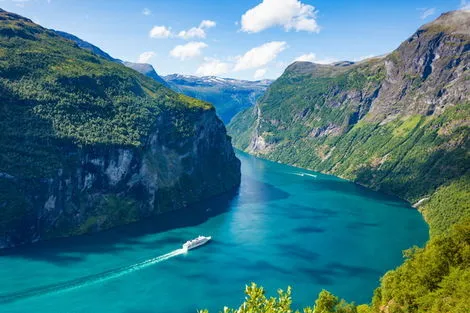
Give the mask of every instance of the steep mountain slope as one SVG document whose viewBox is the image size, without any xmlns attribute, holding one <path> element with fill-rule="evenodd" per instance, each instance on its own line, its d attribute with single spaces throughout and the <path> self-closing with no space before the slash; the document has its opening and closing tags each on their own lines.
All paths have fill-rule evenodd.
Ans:
<svg viewBox="0 0 470 313">
<path fill-rule="evenodd" d="M 55 33 L 62 37 L 70 40 L 73 41 L 81 48 L 89 51 L 109 61 L 117 62 L 121 62 L 121 60 L 113 58 L 107 53 L 102 50 L 96 46 L 76 36 L 66 32 L 55 30 L 53 30 Z"/>
<path fill-rule="evenodd" d="M 385 57 L 371 59 L 354 64 L 343 63 L 331 65 L 320 65 L 303 62 L 297 62 L 288 67 L 283 75 L 273 83 L 257 106 L 237 115 L 228 127 L 237 148 L 274 160 L 341 176 L 370 187 L 394 194 L 413 202 L 430 195 L 440 186 L 450 184 L 461 177 L 469 175 L 470 163 L 469 147 L 470 111 L 470 11 L 455 11 L 443 15 L 435 21 L 423 26 L 396 50 Z M 468 184 L 458 184 L 459 188 L 469 188 Z M 462 214 L 463 209 L 459 208 L 456 214 Z M 450 224 L 439 227 L 445 230 Z"/>
<path fill-rule="evenodd" d="M 80 48 L 73 42 L 37 25 L 26 18 L 0 10 L 0 247 L 7 247 L 53 237 L 72 235 L 101 230 L 179 208 L 234 188 L 240 181 L 240 164 L 235 156 L 223 124 L 216 116 L 214 108 L 209 104 L 174 92 L 154 81 L 122 65 Z"/>
<path fill-rule="evenodd" d="M 93 53 L 110 61 L 121 63 L 128 67 L 133 69 L 142 74 L 147 76 L 164 85 L 168 88 L 168 84 L 159 76 L 155 70 L 152 65 L 145 63 L 136 63 L 119 60 L 112 57 L 107 53 L 102 50 L 98 47 L 73 35 L 66 32 L 54 30 L 55 33 L 62 37 L 73 41 L 81 48 L 89 51 Z"/>
<path fill-rule="evenodd" d="M 228 123 L 234 115 L 243 110 L 254 105 L 259 97 L 262 95 L 271 83 L 271 80 L 252 81 L 248 81 L 217 77 L 213 76 L 199 77 L 194 76 L 173 74 L 173 75 L 164 76 L 164 78 L 174 90 L 195 98 L 212 103 L 216 107 L 217 113 L 225 123 Z"/>
</svg>

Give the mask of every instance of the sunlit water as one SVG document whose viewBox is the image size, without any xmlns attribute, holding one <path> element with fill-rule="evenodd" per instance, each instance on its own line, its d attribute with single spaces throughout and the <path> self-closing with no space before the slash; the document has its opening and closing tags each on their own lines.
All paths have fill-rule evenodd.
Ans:
<svg viewBox="0 0 470 313">
<path fill-rule="evenodd" d="M 206 202 L 187 210 L 160 216 L 155 220 L 123 227 L 99 234 L 53 241 L 2 252 L 0 256 L 0 312 L 48 312 L 195 313 L 197 308 L 209 308 L 215 313 L 225 305 L 237 306 L 243 299 L 244 285 L 253 281 L 264 286 L 273 295 L 277 288 L 293 287 L 294 306 L 312 305 L 320 289 L 327 289 L 350 301 L 368 302 L 382 274 L 401 263 L 402 250 L 416 244 L 421 246 L 427 238 L 427 227 L 419 213 L 407 204 L 395 198 L 371 191 L 340 179 L 262 160 L 239 152 L 242 163 L 242 184 L 237 192 Z M 211 243 L 186 253 L 180 249 L 183 242 L 200 234 L 214 237 Z"/>
</svg>

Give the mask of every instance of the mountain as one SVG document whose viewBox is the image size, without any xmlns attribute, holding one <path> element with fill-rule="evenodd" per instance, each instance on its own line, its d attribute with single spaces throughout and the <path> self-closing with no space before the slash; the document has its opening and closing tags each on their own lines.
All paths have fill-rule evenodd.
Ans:
<svg viewBox="0 0 470 313">
<path fill-rule="evenodd" d="M 390 54 L 356 63 L 346 63 L 323 65 L 306 62 L 295 62 L 288 67 L 280 78 L 274 82 L 256 106 L 241 113 L 234 118 L 228 127 L 236 147 L 269 159 L 340 176 L 370 187 L 394 194 L 412 202 L 429 197 L 441 186 L 450 184 L 469 174 L 470 164 L 469 148 L 470 106 L 470 11 L 456 11 L 443 15 L 435 21 L 422 27 Z M 445 223 L 439 226 L 431 223 L 431 231 L 446 229 Z"/>
<path fill-rule="evenodd" d="M 124 61 L 112 57 L 107 53 L 102 50 L 98 47 L 88 42 L 83 40 L 76 36 L 62 31 L 52 30 L 57 34 L 62 37 L 70 40 L 75 42 L 80 48 L 87 50 L 101 57 L 114 62 L 121 63 L 128 67 L 133 69 L 142 74 L 147 76 L 164 85 L 168 88 L 168 84 L 159 76 L 155 70 L 152 65 L 145 63 L 136 63 Z"/>
<path fill-rule="evenodd" d="M 197 77 L 195 76 L 174 74 L 163 77 L 174 90 L 195 98 L 212 103 L 216 108 L 218 114 L 223 121 L 227 123 L 231 120 L 234 115 L 243 110 L 254 105 L 259 97 L 263 94 L 272 81 L 268 80 L 254 81 L 249 81 L 224 78 L 213 76 Z"/>
<path fill-rule="evenodd" d="M 102 50 L 96 46 L 88 42 L 83 40 L 76 36 L 66 32 L 55 30 L 53 30 L 55 33 L 62 37 L 70 40 L 73 41 L 81 48 L 89 51 L 109 61 L 118 62 L 122 62 L 121 60 L 113 58 L 107 53 Z"/>
<path fill-rule="evenodd" d="M 81 234 L 105 229 L 185 207 L 193 203 L 233 189 L 240 181 L 240 162 L 235 156 L 224 126 L 218 118 L 212 105 L 177 93 L 123 65 L 81 48 L 75 43 L 18 15 L 0 10 L 0 143 L 0 247 L 8 247 L 50 238 Z"/>
<path fill-rule="evenodd" d="M 424 248 L 414 247 L 404 252 L 405 261 L 401 266 L 386 273 L 375 291 L 370 305 L 347 304 L 325 290 L 321 292 L 314 308 L 306 308 L 306 312 L 418 313 L 467 312 L 470 305 L 470 31 L 470 10 L 461 10 L 443 14 L 436 20 L 421 27 L 394 51 L 386 56 L 368 59 L 357 63 L 345 62 L 328 65 L 322 65 L 306 62 L 295 62 L 271 85 L 257 105 L 238 114 L 227 127 L 236 147 L 265 158 L 340 176 L 372 188 L 396 195 L 415 204 L 423 214 L 430 227 L 430 239 Z M 246 303 L 247 310 L 257 310 L 252 306 L 263 305 L 262 299 Z M 257 296 L 262 294 L 254 287 L 250 291 Z M 279 303 L 291 303 L 283 298 L 281 293 Z"/>
<path fill-rule="evenodd" d="M 136 63 L 124 61 L 123 64 L 128 67 L 133 69 L 134 70 L 151 78 L 163 85 L 167 87 L 169 87 L 169 86 L 166 81 L 159 76 L 152 65 L 151 64 L 143 63 Z"/>
</svg>

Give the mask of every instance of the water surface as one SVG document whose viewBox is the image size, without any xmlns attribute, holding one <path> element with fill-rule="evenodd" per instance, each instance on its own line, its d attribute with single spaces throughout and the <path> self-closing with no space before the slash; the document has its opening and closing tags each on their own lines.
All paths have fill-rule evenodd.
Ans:
<svg viewBox="0 0 470 313">
<path fill-rule="evenodd" d="M 361 303 L 368 302 L 382 274 L 401 263 L 402 250 L 426 242 L 428 229 L 420 214 L 406 203 L 390 196 L 375 192 L 337 178 L 259 159 L 239 152 L 242 163 L 242 184 L 236 192 L 222 196 L 189 209 L 161 216 L 156 219 L 119 228 L 103 233 L 52 241 L 2 252 L 0 256 L 0 312 L 48 312 L 194 313 L 199 308 L 208 308 L 217 313 L 224 305 L 236 306 L 244 299 L 243 287 L 252 281 L 262 285 L 273 295 L 277 288 L 293 287 L 294 307 L 312 305 L 319 291 L 324 288 L 350 301 Z M 213 236 L 213 242 L 186 254 L 178 250 L 183 242 L 200 234 Z"/>
</svg>

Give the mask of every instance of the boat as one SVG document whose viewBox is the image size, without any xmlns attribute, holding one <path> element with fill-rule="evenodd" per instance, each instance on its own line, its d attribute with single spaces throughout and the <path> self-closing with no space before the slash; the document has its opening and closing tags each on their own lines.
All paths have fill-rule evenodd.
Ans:
<svg viewBox="0 0 470 313">
<path fill-rule="evenodd" d="M 198 236 L 198 237 L 192 240 L 190 240 L 183 244 L 182 249 L 183 247 L 183 250 L 187 251 L 191 249 L 193 249 L 207 243 L 207 242 L 211 240 L 211 236 L 206 237 L 204 236 Z"/>
</svg>

